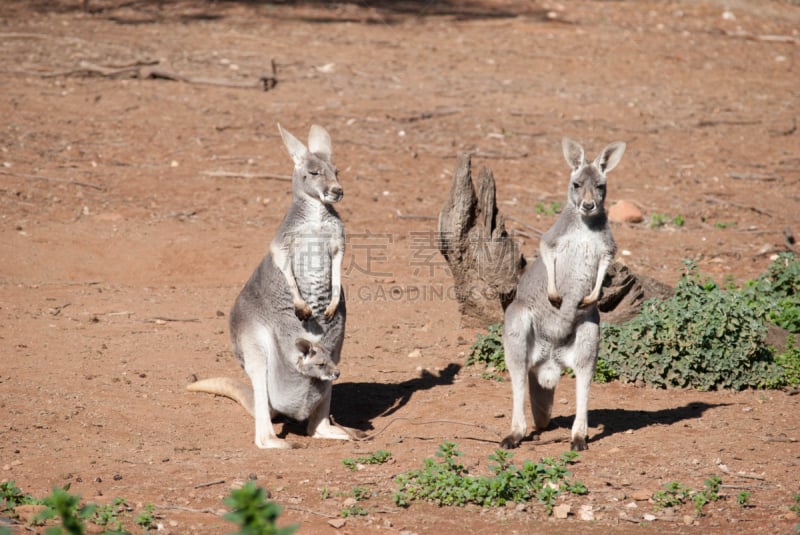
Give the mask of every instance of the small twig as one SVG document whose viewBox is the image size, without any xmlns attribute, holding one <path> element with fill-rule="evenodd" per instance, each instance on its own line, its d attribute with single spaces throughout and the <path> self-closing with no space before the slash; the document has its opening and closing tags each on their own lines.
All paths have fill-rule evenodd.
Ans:
<svg viewBox="0 0 800 535">
<path fill-rule="evenodd" d="M 780 179 L 780 177 L 776 175 L 765 175 L 750 173 L 729 173 L 729 176 L 734 179 L 747 180 L 775 181 Z"/>
<path fill-rule="evenodd" d="M 398 117 L 387 114 L 387 118 L 394 121 L 412 123 L 423 120 L 427 120 L 429 119 L 457 114 L 463 112 L 463 108 L 454 108 L 450 109 L 437 111 L 425 112 L 403 117 Z"/>
<path fill-rule="evenodd" d="M 417 426 L 418 425 L 445 424 L 459 425 L 479 428 L 494 434 L 498 437 L 502 436 L 499 432 L 484 425 L 453 420 L 430 420 L 419 422 L 410 421 L 412 419 L 405 417 L 397 417 L 388 422 L 382 429 L 373 434 L 363 438 L 362 440 L 367 441 L 372 440 L 384 432 L 394 423 L 400 421 L 406 421 L 408 424 Z M 474 439 L 477 440 L 486 440 L 484 439 Z"/>
<path fill-rule="evenodd" d="M 143 320 L 141 320 L 148 323 L 167 322 L 197 322 L 201 321 L 197 318 L 174 318 L 159 316 Z"/>
<path fill-rule="evenodd" d="M 436 220 L 439 218 L 435 216 L 422 215 L 410 214 L 404 214 L 397 210 L 396 209 L 396 214 L 399 219 L 414 220 Z"/>
<path fill-rule="evenodd" d="M 741 120 L 701 120 L 697 125 L 697 127 L 712 127 L 721 125 L 740 126 L 748 126 L 752 125 L 761 124 L 762 121 L 758 120 L 753 121 Z"/>
<path fill-rule="evenodd" d="M 95 189 L 101 191 L 105 191 L 106 188 L 102 186 L 94 184 L 70 180 L 39 175 L 34 175 L 14 173 L 0 169 L 0 174 L 31 180 L 39 180 L 70 185 Z"/>
<path fill-rule="evenodd" d="M 176 510 L 194 513 L 212 514 L 216 516 L 222 516 L 221 514 L 214 510 L 210 508 L 198 509 L 177 505 L 163 505 L 155 507 L 158 509 L 169 510 Z"/>
<path fill-rule="evenodd" d="M 748 479 L 752 479 L 762 481 L 766 480 L 766 478 L 761 476 L 759 476 L 752 474 L 747 474 L 743 472 L 736 472 L 738 473 L 734 474 L 736 477 L 740 477 Z"/>
<path fill-rule="evenodd" d="M 791 437 L 781 436 L 774 436 L 768 435 L 763 437 L 763 441 L 769 443 L 776 442 L 780 442 L 793 443 L 797 442 L 797 439 Z"/>
<path fill-rule="evenodd" d="M 251 173 L 245 173 L 221 171 L 205 171 L 200 173 L 201 175 L 220 178 L 240 178 L 272 180 L 291 181 L 292 177 L 291 176 L 269 173 L 259 173 L 255 174 Z"/>
<path fill-rule="evenodd" d="M 792 36 L 764 34 L 760 35 L 742 31 L 725 31 L 724 34 L 729 37 L 744 38 L 744 39 L 757 41 L 796 44 L 800 44 L 800 40 Z"/>
<path fill-rule="evenodd" d="M 704 195 L 703 198 L 708 202 L 716 204 L 733 206 L 739 208 L 753 211 L 759 214 L 764 215 L 768 217 L 772 217 L 772 214 L 769 213 L 756 207 L 743 205 L 732 201 L 723 200 L 709 195 Z"/>
<path fill-rule="evenodd" d="M 195 489 L 203 488 L 217 485 L 226 483 L 224 479 L 218 479 L 220 480 L 216 480 L 204 483 L 198 484 L 193 487 Z"/>
<path fill-rule="evenodd" d="M 330 519 L 339 517 L 339 515 L 333 515 L 325 513 L 312 510 L 298 506 L 290 505 L 283 505 L 284 508 L 315 515 Z"/>
</svg>

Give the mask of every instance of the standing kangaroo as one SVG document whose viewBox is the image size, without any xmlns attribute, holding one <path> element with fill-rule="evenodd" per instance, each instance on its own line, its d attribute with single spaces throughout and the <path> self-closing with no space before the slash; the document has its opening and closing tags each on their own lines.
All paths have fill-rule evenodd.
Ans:
<svg viewBox="0 0 800 535">
<path fill-rule="evenodd" d="M 596 365 L 600 336 L 598 302 L 605 273 L 617 249 L 605 214 L 606 174 L 617 166 L 626 148 L 623 142 L 613 143 L 605 148 L 593 162 L 587 163 L 582 145 L 565 137 L 562 142 L 563 154 L 571 169 L 567 203 L 556 222 L 542 237 L 540 244 L 540 257 L 525 271 L 519 282 L 515 299 L 505 311 L 504 330 L 505 359 L 512 383 L 513 408 L 511 433 L 502 440 L 501 447 L 508 449 L 517 447 L 528 431 L 524 410 L 526 383 L 528 388 L 535 427 L 541 431 L 549 425 L 555 389 L 564 368 L 573 368 L 576 381 L 576 414 L 571 433 L 571 449 L 577 451 L 586 450 L 589 389 Z"/>
<path fill-rule="evenodd" d="M 300 421 L 308 419 L 307 433 L 315 438 L 350 439 L 352 430 L 333 425 L 330 420 L 331 382 L 310 376 L 298 369 L 295 349 L 298 338 L 326 348 L 334 367 L 339 362 L 345 329 L 346 309 L 341 287 L 341 267 L 345 245 L 343 224 L 333 206 L 343 195 L 332 160 L 331 138 L 325 129 L 315 124 L 310 128 L 308 146 L 277 125 L 284 143 L 294 163 L 292 182 L 293 199 L 290 207 L 270 245 L 270 252 L 266 255 L 238 295 L 230 314 L 230 330 L 233 352 L 252 382 L 252 411 L 255 421 L 255 443 L 260 448 L 288 448 L 288 442 L 277 437 L 270 418 L 279 413 Z M 195 383 L 187 388 L 225 395 L 243 403 L 250 392 L 234 394 L 209 387 L 210 382 L 202 382 L 207 388 L 201 388 Z"/>
</svg>

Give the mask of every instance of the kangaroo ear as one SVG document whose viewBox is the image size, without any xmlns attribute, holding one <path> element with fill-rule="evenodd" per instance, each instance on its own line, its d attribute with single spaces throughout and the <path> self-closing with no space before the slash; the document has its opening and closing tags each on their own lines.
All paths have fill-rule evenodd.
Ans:
<svg viewBox="0 0 800 535">
<path fill-rule="evenodd" d="M 596 159 L 594 163 L 603 173 L 609 172 L 617 166 L 621 159 L 626 149 L 626 144 L 623 142 L 616 142 L 607 146 Z"/>
<path fill-rule="evenodd" d="M 303 356 L 309 356 L 312 350 L 312 346 L 310 342 L 302 338 L 298 338 L 295 343 L 297 348 Z"/>
<path fill-rule="evenodd" d="M 326 156 L 329 160 L 332 155 L 332 144 L 330 135 L 324 128 L 315 124 L 310 127 L 308 143 L 310 152 Z"/>
<path fill-rule="evenodd" d="M 278 129 L 285 145 L 296 167 L 300 167 L 303 163 L 308 150 L 305 145 L 289 132 L 285 130 L 278 123 Z"/>
<path fill-rule="evenodd" d="M 562 140 L 562 148 L 565 159 L 574 171 L 586 163 L 583 147 L 578 143 L 570 138 L 564 137 Z"/>
</svg>

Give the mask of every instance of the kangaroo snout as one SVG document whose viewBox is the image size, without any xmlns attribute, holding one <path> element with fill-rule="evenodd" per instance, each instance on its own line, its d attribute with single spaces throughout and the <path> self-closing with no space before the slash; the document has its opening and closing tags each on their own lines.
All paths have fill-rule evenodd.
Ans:
<svg viewBox="0 0 800 535">
<path fill-rule="evenodd" d="M 327 189 L 325 197 L 327 201 L 334 202 L 339 202 L 343 197 L 344 193 L 343 188 L 339 185 L 335 185 Z"/>
</svg>

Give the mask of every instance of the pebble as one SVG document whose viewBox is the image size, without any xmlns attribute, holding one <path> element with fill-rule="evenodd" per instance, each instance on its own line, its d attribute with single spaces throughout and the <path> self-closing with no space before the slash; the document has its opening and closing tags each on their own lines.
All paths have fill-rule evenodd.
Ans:
<svg viewBox="0 0 800 535">
<path fill-rule="evenodd" d="M 408 356 L 410 358 L 420 358 L 422 355 L 421 351 L 419 349 L 415 349 L 409 353 Z"/>
<path fill-rule="evenodd" d="M 328 521 L 329 525 L 336 529 L 340 529 L 346 525 L 346 519 L 336 518 Z"/>
</svg>

